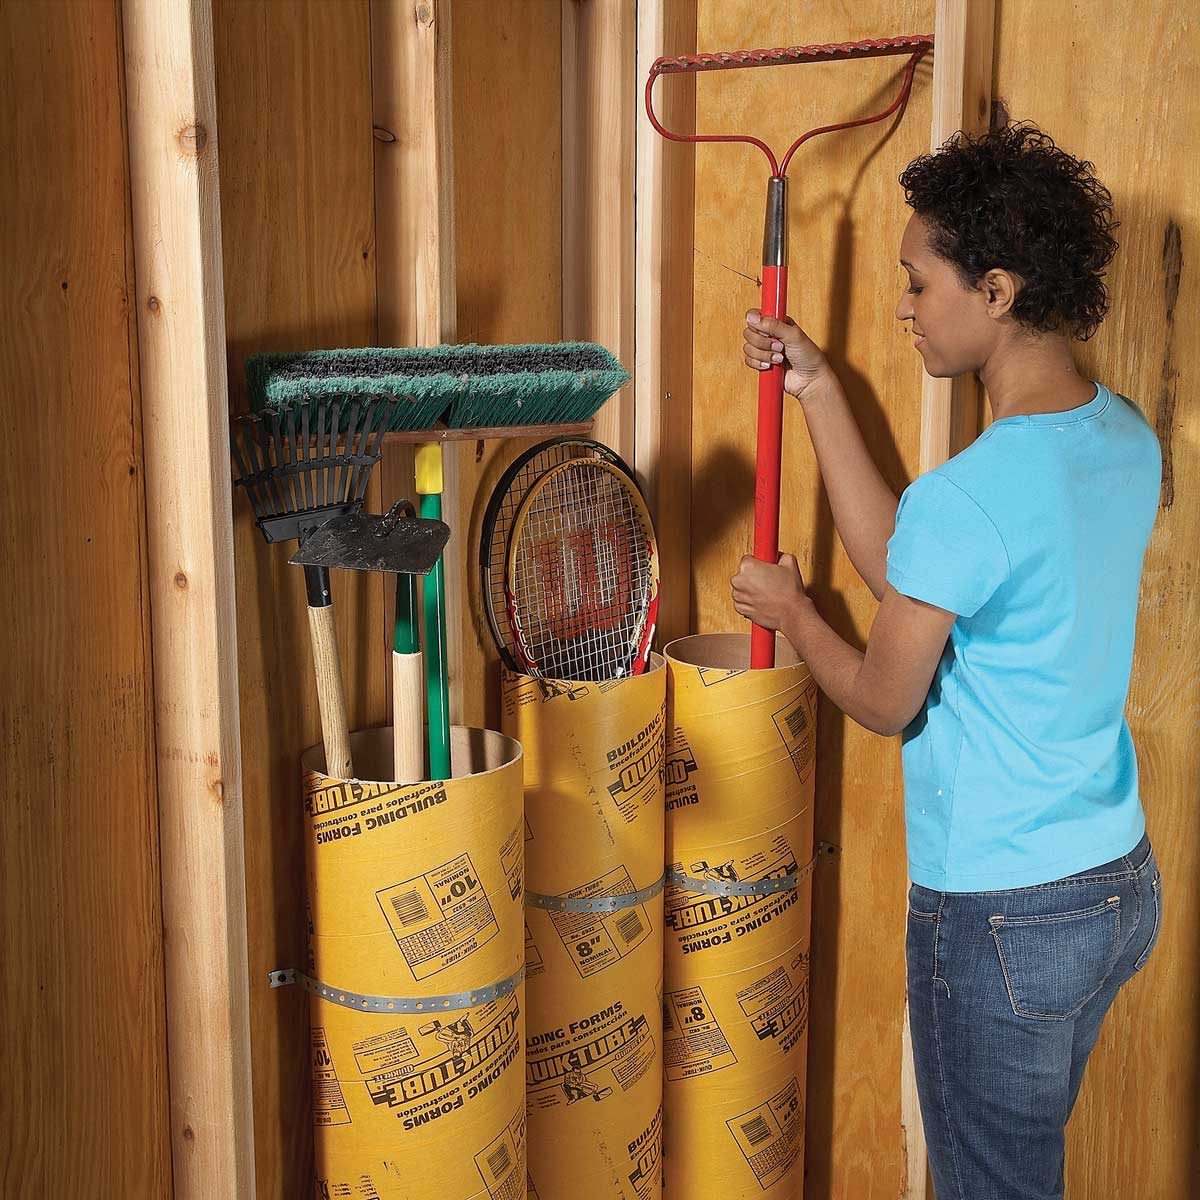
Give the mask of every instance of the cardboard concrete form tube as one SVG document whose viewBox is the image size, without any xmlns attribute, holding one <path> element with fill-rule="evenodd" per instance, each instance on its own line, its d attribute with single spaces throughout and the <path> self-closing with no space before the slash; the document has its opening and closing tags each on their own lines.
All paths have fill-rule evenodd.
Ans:
<svg viewBox="0 0 1200 1200">
<path fill-rule="evenodd" d="M 420 1000 L 421 1011 L 360 1011 L 313 994 L 310 1002 L 316 1195 L 334 1200 L 525 1200 L 524 986 L 483 1003 L 470 1003 L 470 993 L 519 976 L 523 961 L 523 844 L 521 747 L 495 731 L 452 728 L 453 779 L 411 784 L 370 781 L 391 768 L 391 729 L 356 732 L 350 740 L 358 779 L 343 782 L 324 775 L 323 749 L 314 747 L 303 755 L 310 932 L 309 978 L 363 996 Z M 435 1005 L 430 997 L 467 993 L 464 1007 Z"/>
<path fill-rule="evenodd" d="M 665 897 L 665 1184 L 668 1197 L 715 1194 L 726 1200 L 796 1200 L 803 1192 L 804 1102 L 807 1042 L 816 689 L 810 673 L 785 640 L 778 638 L 775 669 L 750 671 L 748 634 L 714 634 L 682 638 L 667 646 L 668 681 L 666 819 L 668 882 Z"/>
<path fill-rule="evenodd" d="M 567 912 L 540 907 L 532 897 L 612 898 L 656 887 L 663 874 L 664 801 L 663 774 L 666 668 L 656 655 L 646 675 L 604 683 L 554 681 L 507 673 L 503 682 L 503 727 L 524 746 L 527 869 L 526 946 L 528 1012 L 526 1049 L 530 1194 L 546 1200 L 659 1200 L 662 1194 L 661 1167 L 663 892 L 610 912 Z"/>
</svg>

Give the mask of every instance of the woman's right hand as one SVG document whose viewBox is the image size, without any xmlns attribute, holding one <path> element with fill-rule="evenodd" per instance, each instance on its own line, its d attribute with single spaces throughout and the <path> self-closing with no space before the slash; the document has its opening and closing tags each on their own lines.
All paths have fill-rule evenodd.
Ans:
<svg viewBox="0 0 1200 1200">
<path fill-rule="evenodd" d="M 760 371 L 781 363 L 785 368 L 784 391 L 802 400 L 814 384 L 828 380 L 832 375 L 831 369 L 822 351 L 790 318 L 781 319 L 765 316 L 757 309 L 751 309 L 746 315 L 746 326 L 744 332 L 744 358 L 748 366 Z"/>
</svg>

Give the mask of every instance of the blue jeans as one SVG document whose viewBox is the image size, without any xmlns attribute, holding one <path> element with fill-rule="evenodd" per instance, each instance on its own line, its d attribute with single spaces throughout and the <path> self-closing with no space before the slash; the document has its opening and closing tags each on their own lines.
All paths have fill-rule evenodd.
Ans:
<svg viewBox="0 0 1200 1200">
<path fill-rule="evenodd" d="M 1149 841 L 1145 838 L 1123 858 L 1051 883 L 1012 890 L 945 894 L 914 885 L 910 889 L 906 947 L 910 1017 L 917 1085 L 937 1200 L 1061 1200 L 1063 1193 L 1064 1132 L 1103 1019 L 1120 988 L 1144 966 L 1159 935 L 1161 879 Z"/>
</svg>

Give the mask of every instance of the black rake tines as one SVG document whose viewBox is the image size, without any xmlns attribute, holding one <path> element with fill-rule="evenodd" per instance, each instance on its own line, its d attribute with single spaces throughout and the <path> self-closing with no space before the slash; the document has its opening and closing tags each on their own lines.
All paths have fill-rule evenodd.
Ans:
<svg viewBox="0 0 1200 1200">
<path fill-rule="evenodd" d="M 249 498 L 259 526 L 268 542 L 296 539 L 334 517 L 360 508 L 374 464 L 380 459 L 390 403 L 381 399 L 346 397 L 320 400 L 279 410 L 271 409 L 237 418 L 231 430 L 231 452 L 238 475 L 234 484 L 243 488 Z"/>
</svg>

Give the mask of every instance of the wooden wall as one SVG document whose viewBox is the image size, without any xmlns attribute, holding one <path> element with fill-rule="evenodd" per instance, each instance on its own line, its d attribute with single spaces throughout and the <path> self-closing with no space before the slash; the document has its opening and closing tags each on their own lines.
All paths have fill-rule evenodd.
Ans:
<svg viewBox="0 0 1200 1200">
<path fill-rule="evenodd" d="M 167 1196 L 170 1192 L 163 970 L 138 366 L 131 315 L 132 281 L 120 9 L 115 0 L 65 6 L 18 0 L 0 7 L 0 405 L 6 460 L 0 474 L 0 555 L 7 566 L 0 594 L 0 752 L 7 784 L 0 814 L 0 1021 L 6 1037 L 0 1086 L 0 1174 L 10 1195 Z"/>
<path fill-rule="evenodd" d="M 1034 119 L 1065 148 L 1091 161 L 1115 198 L 1121 246 L 1109 279 L 1113 300 L 1110 316 L 1078 357 L 1087 372 L 1137 401 L 1159 434 L 1164 460 L 1164 482 L 1158 520 L 1146 561 L 1129 716 L 1138 752 L 1142 795 L 1165 884 L 1161 944 L 1146 969 L 1120 996 L 1101 1035 L 1069 1133 L 1066 1194 L 1084 1199 L 1132 1195 L 1178 1200 L 1194 1195 L 1200 1164 L 1198 1094 L 1200 1087 L 1200 951 L 1196 929 L 1200 911 L 1200 847 L 1194 803 L 1200 791 L 1200 747 L 1196 735 L 1200 698 L 1200 492 L 1200 341 L 1192 318 L 1200 304 L 1200 170 L 1196 167 L 1200 108 L 1194 83 L 1200 70 L 1200 35 L 1194 6 L 1182 0 L 1165 0 L 1118 24 L 1111 9 L 1072 0 L 1053 0 L 1056 26 L 1071 33 L 1054 41 L 1052 53 L 1030 53 L 1046 36 L 1048 6 L 1041 0 L 1001 0 L 993 91 L 1016 119 Z"/>
<path fill-rule="evenodd" d="M 397 215 L 378 209 L 373 129 L 372 40 L 384 35 L 378 0 L 213 0 L 220 132 L 222 223 L 231 408 L 245 411 L 244 360 L 258 351 L 379 344 L 376 230 Z M 263 544 L 244 499 L 235 495 L 235 518 L 257 1184 L 260 1200 L 306 1195 L 311 1161 L 306 998 L 299 990 L 268 991 L 266 972 L 305 961 L 304 868 L 298 781 L 299 752 L 320 738 L 308 643 L 302 572 L 286 564 L 292 548 Z M 459 341 L 557 341 L 561 327 L 560 5 L 554 0 L 453 5 L 452 45 Z M 525 444 L 447 444 L 458 474 L 458 502 L 446 515 L 470 603 L 450 596 L 451 618 L 460 621 L 463 658 L 457 689 L 465 723 L 498 725 L 498 672 L 487 629 L 479 618 L 475 549 L 483 507 L 499 473 Z M 388 719 L 391 599 L 382 579 L 336 573 L 333 584 L 352 728 L 382 723 Z M 396 494 L 413 494 L 404 447 L 388 448 L 389 474 Z M 512 87 L 518 61 L 539 64 Z M 377 478 L 368 503 L 377 511 L 384 501 Z"/>
<path fill-rule="evenodd" d="M 257 351 L 365 345 L 375 342 L 374 212 L 368 3 L 364 0 L 273 1 L 219 0 L 213 5 L 220 146 L 222 227 L 231 408 L 245 411 L 244 360 Z M 265 544 L 243 496 L 234 495 L 252 1045 L 257 1182 L 259 1198 L 304 1196 L 310 1186 L 311 1148 L 307 996 L 297 989 L 272 992 L 265 983 L 268 970 L 305 962 L 305 882 L 298 766 L 300 750 L 320 740 L 301 570 L 287 565 L 294 546 Z M 382 638 L 382 590 L 378 578 L 339 574 L 333 586 L 351 727 L 380 723 L 387 714 Z"/>
<path fill-rule="evenodd" d="M 1069 1137 L 1067 1194 L 1086 1200 L 1126 1194 L 1180 1200 L 1194 1193 L 1198 1127 L 1200 947 L 1195 936 L 1200 850 L 1190 807 L 1200 785 L 1195 726 L 1200 702 L 1198 580 L 1200 501 L 1186 482 L 1197 476 L 1200 415 L 1192 402 L 1200 345 L 1182 315 L 1195 310 L 1200 179 L 1195 165 L 1198 106 L 1191 83 L 1200 65 L 1195 16 L 1180 0 L 1163 4 L 1147 19 L 1115 26 L 1112 13 L 1074 0 L 1000 0 L 993 91 L 1016 119 L 1035 119 L 1069 149 L 1092 160 L 1116 197 L 1123 246 L 1111 275 L 1114 310 L 1099 335 L 1078 355 L 1086 370 L 1139 401 L 1160 434 L 1166 469 L 1160 518 L 1147 561 L 1130 715 L 1139 749 L 1146 809 L 1164 872 L 1166 903 L 1162 949 L 1117 1003 L 1094 1057 Z M 818 871 L 815 891 L 806 1197 L 811 1200 L 895 1197 L 906 1180 L 898 1089 L 903 987 L 904 864 L 899 746 L 864 732 L 822 704 L 818 768 L 817 837 L 834 849 Z M 909 158 L 929 146 L 929 71 L 923 66 L 904 123 L 889 137 L 876 128 L 832 136 L 802 148 L 793 167 L 791 313 L 830 351 L 886 475 L 898 492 L 917 472 L 921 372 L 892 315 L 901 279 L 895 252 L 907 213 L 895 179 Z M 697 630 L 736 628 L 727 580 L 750 543 L 754 388 L 738 356 L 740 314 L 756 302 L 764 161 L 748 148 L 701 146 L 696 152 L 692 505 L 692 572 Z M 881 63 L 819 67 L 700 78 L 696 126 L 702 130 L 764 129 L 776 145 L 811 125 L 857 113 L 895 68 Z M 875 606 L 837 543 L 799 412 L 788 412 L 781 544 L 797 552 L 820 607 L 844 636 L 863 643 Z M 883 0 L 870 6 L 824 5 L 793 16 L 752 5 L 699 0 L 697 49 L 842 40 L 932 29 L 933 3 Z M 1070 36 L 1047 42 L 1047 9 Z"/>
<path fill-rule="evenodd" d="M 816 838 L 835 849 L 822 859 L 815 879 L 807 1127 L 807 1196 L 862 1200 L 897 1196 L 904 1171 L 899 1092 L 901 1025 L 904 1008 L 903 940 L 905 885 L 899 744 L 867 733 L 822 701 L 819 714 Z M 887 479 L 899 491 L 916 471 L 919 448 L 921 366 L 891 314 L 902 278 L 896 248 L 907 216 L 895 180 L 906 161 L 929 146 L 931 66 L 922 63 L 904 120 L 817 138 L 799 151 L 791 166 L 789 311 L 830 354 Z M 699 632 L 743 628 L 731 605 L 728 580 L 751 545 L 756 382 L 740 356 L 742 315 L 757 304 L 767 160 L 750 146 L 702 145 L 696 149 L 692 474 L 692 567 L 695 627 Z M 697 131 L 755 133 L 781 152 L 807 128 L 885 109 L 896 91 L 902 59 L 702 75 L 697 84 Z M 843 636 L 863 645 L 876 605 L 837 541 L 798 405 L 787 401 L 780 545 L 796 553 L 821 610 Z M 870 6 L 820 5 L 797 10 L 700 0 L 696 43 L 699 50 L 814 43 L 930 31 L 934 4 L 920 0 L 883 0 Z"/>
</svg>

